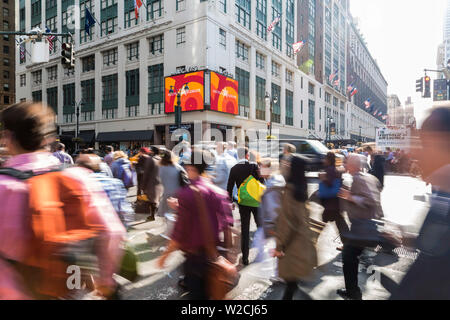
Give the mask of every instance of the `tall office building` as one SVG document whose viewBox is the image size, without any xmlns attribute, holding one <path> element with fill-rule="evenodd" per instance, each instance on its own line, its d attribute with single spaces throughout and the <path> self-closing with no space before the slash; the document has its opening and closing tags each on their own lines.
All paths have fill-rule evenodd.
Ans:
<svg viewBox="0 0 450 320">
<path fill-rule="evenodd" d="M 10 35 L 3 35 L 0 39 L 0 52 L 1 58 L 0 79 L 0 110 L 5 107 L 15 102 L 15 37 Z M 15 18 L 14 20 L 15 5 L 14 0 L 4 0 L 0 2 L 0 13 L 2 16 L 2 31 L 15 31 Z"/>
<path fill-rule="evenodd" d="M 444 19 L 444 20 L 443 41 L 445 49 L 445 66 L 447 62 L 449 59 L 450 61 L 450 0 L 447 0 L 447 6 Z"/>
</svg>

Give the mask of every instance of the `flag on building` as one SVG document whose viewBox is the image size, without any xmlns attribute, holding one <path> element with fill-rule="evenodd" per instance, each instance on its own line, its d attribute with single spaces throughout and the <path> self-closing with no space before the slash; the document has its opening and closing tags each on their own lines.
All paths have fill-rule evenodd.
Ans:
<svg viewBox="0 0 450 320">
<path fill-rule="evenodd" d="M 20 61 L 23 62 L 25 61 L 25 43 L 21 43 L 20 46 Z"/>
<path fill-rule="evenodd" d="M 335 80 L 333 84 L 335 85 L 333 86 L 339 86 L 340 82 L 340 78 L 338 77 L 339 78 Z"/>
<path fill-rule="evenodd" d="M 139 15 L 139 11 L 138 11 L 139 9 L 142 5 L 142 1 L 140 0 L 134 0 L 134 4 L 135 14 L 136 20 L 138 19 Z"/>
<path fill-rule="evenodd" d="M 378 112 L 378 108 L 373 114 L 375 116 L 376 116 Z"/>
<path fill-rule="evenodd" d="M 336 77 L 338 73 L 338 69 L 336 69 L 336 71 L 329 76 L 329 81 L 331 84 Z"/>
<path fill-rule="evenodd" d="M 353 89 L 354 88 L 353 85 L 353 81 L 347 88 L 347 92 L 350 93 Z"/>
<path fill-rule="evenodd" d="M 55 36 L 51 35 L 46 37 L 48 38 L 47 39 L 49 43 L 49 51 L 52 52 L 53 50 L 53 41 L 55 38 Z M 51 33 L 51 31 L 46 25 L 46 33 Z"/>
<path fill-rule="evenodd" d="M 303 41 L 299 41 L 301 42 L 294 43 L 292 46 L 294 51 L 294 55 L 295 55 L 300 52 L 303 47 L 305 42 Z"/>
<path fill-rule="evenodd" d="M 352 97 L 356 94 L 358 93 L 358 89 L 356 87 L 354 88 L 353 89 L 350 94 L 350 97 Z"/>
<path fill-rule="evenodd" d="M 364 102 L 365 104 L 366 109 L 369 109 L 371 105 L 371 99 L 370 98 L 368 99 Z"/>
<path fill-rule="evenodd" d="M 91 35 L 90 30 L 91 27 L 96 23 L 94 18 L 86 6 L 85 11 L 85 30 L 88 35 Z"/>
<path fill-rule="evenodd" d="M 378 116 L 382 116 L 383 114 L 384 113 L 380 111 L 378 115 Z"/>
<path fill-rule="evenodd" d="M 381 117 L 383 118 L 381 119 L 386 120 L 388 117 L 388 115 L 385 115 Z"/>
<path fill-rule="evenodd" d="M 267 31 L 269 33 L 271 33 L 275 27 L 279 22 L 281 19 L 281 15 L 280 15 L 268 26 Z M 141 0 L 137 0 L 139 1 Z"/>
</svg>

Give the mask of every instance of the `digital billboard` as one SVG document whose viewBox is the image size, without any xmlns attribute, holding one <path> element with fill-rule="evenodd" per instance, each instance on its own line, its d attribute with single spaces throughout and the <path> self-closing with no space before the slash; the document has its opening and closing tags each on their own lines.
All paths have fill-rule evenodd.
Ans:
<svg viewBox="0 0 450 320">
<path fill-rule="evenodd" d="M 238 81 L 232 79 L 214 72 L 211 72 L 211 89 L 210 110 L 233 114 L 236 115 L 238 114 Z"/>
<path fill-rule="evenodd" d="M 165 113 L 173 113 L 175 109 L 174 108 L 177 104 L 177 93 L 181 88 L 181 103 L 182 111 L 187 111 L 204 110 L 204 71 L 190 73 L 171 76 L 165 78 Z M 186 83 L 188 86 L 189 90 L 184 90 Z M 169 93 L 172 87 L 173 93 Z"/>
</svg>

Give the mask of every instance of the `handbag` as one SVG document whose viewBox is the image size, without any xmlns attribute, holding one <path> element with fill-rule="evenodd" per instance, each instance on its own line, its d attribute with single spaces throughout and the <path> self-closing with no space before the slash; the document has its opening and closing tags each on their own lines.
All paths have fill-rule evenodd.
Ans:
<svg viewBox="0 0 450 320">
<path fill-rule="evenodd" d="M 206 276 L 207 292 L 210 299 L 215 300 L 221 300 L 225 299 L 227 293 L 237 286 L 240 276 L 235 266 L 228 261 L 225 257 L 219 255 L 215 245 L 215 243 L 210 223 L 209 223 L 204 199 L 202 197 L 199 190 L 194 186 L 189 186 L 193 192 L 198 207 L 201 226 L 206 242 L 206 250 L 208 261 L 208 271 Z"/>
<path fill-rule="evenodd" d="M 243 206 L 253 207 L 257 208 L 260 206 L 261 198 L 266 188 L 261 182 L 256 179 L 251 174 L 241 185 L 238 190 L 238 203 Z"/>
<path fill-rule="evenodd" d="M 122 277 L 132 282 L 134 282 L 138 276 L 137 268 L 138 258 L 134 250 L 129 244 L 125 244 L 124 249 L 124 254 L 121 262 L 119 274 Z"/>
</svg>

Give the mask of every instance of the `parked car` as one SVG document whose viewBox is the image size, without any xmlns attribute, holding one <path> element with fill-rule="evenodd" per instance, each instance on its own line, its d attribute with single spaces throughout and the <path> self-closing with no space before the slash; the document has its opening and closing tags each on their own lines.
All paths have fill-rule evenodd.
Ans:
<svg viewBox="0 0 450 320">
<path fill-rule="evenodd" d="M 296 155 L 302 156 L 307 162 L 307 171 L 319 171 L 323 169 L 323 160 L 327 153 L 331 151 L 319 141 L 315 140 L 299 139 L 281 139 L 279 140 L 262 140 L 258 141 L 258 150 L 262 157 L 275 157 L 276 155 L 281 156 L 285 144 L 293 144 L 296 148 Z M 336 153 L 336 166 L 339 167 L 343 165 L 344 160 L 344 156 L 339 153 Z"/>
</svg>

